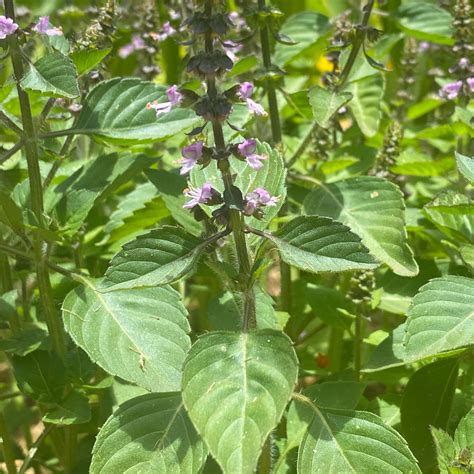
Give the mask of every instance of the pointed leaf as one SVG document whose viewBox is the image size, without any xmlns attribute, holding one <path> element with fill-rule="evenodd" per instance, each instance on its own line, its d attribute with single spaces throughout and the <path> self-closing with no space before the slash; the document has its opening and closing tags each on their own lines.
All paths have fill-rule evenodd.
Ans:
<svg viewBox="0 0 474 474">
<path fill-rule="evenodd" d="M 91 409 L 88 397 L 83 393 L 77 390 L 74 390 L 63 400 L 47 411 L 43 417 L 43 421 L 49 423 L 60 425 L 68 425 L 86 423 L 91 419 Z"/>
<path fill-rule="evenodd" d="M 474 183 L 474 158 L 463 155 L 459 153 L 456 153 L 456 161 L 459 172 L 469 181 Z"/>
<path fill-rule="evenodd" d="M 184 403 L 192 421 L 207 444 L 212 454 L 225 472 L 247 474 L 255 471 L 261 449 L 269 433 L 278 423 L 288 402 L 297 378 L 297 359 L 290 339 L 282 333 L 271 330 L 260 330 L 249 333 L 212 332 L 199 338 L 190 351 L 184 366 L 183 381 L 183 395 Z"/>
<path fill-rule="evenodd" d="M 71 58 L 75 65 L 77 69 L 78 75 L 82 75 L 91 70 L 99 64 L 110 52 L 112 48 L 107 48 L 103 49 L 85 50 L 80 50 L 76 51 L 71 54 Z"/>
<path fill-rule="evenodd" d="M 453 401 L 456 386 L 459 363 L 458 358 L 450 358 L 437 361 L 421 368 L 410 378 L 404 392 L 401 407 L 401 424 L 402 432 L 407 440 L 411 449 L 419 461 L 423 472 L 431 472 L 436 465 L 436 455 L 429 426 L 432 426 L 446 430 Z"/>
<path fill-rule="evenodd" d="M 474 453 L 474 408 L 470 408 L 472 409 L 462 418 L 457 427 L 455 432 L 454 439 L 455 446 L 459 453 L 466 448 L 472 453 Z"/>
<path fill-rule="evenodd" d="M 362 472 L 405 473 L 420 473 L 416 460 L 404 440 L 397 431 L 384 424 L 380 418 L 372 413 L 348 410 L 320 409 L 313 404 L 313 420 L 299 449 L 298 462 L 298 473 L 302 474 L 317 473 L 358 473 Z"/>
<path fill-rule="evenodd" d="M 24 89 L 36 91 L 49 96 L 56 97 L 74 98 L 80 95 L 77 79 L 77 73 L 75 65 L 70 58 L 58 52 L 54 52 L 44 56 L 35 63 L 21 80 L 21 84 Z"/>
<path fill-rule="evenodd" d="M 448 433 L 440 429 L 431 426 L 430 429 L 433 441 L 436 449 L 437 465 L 438 468 L 441 473 L 449 473 L 452 463 L 456 456 L 456 452 L 453 440 Z"/>
<path fill-rule="evenodd" d="M 350 108 L 357 123 L 364 135 L 371 137 L 377 133 L 382 115 L 382 101 L 384 93 L 385 82 L 382 74 L 378 73 L 350 83 L 346 91 L 352 94 L 352 99 L 350 104 Z"/>
<path fill-rule="evenodd" d="M 85 100 L 83 108 L 73 129 L 76 134 L 89 134 L 97 136 L 106 141 L 122 145 L 129 144 L 160 141 L 178 133 L 180 133 L 196 124 L 200 119 L 191 110 L 184 108 L 175 108 L 168 113 L 164 114 L 157 118 L 154 111 L 146 108 L 146 104 L 155 100 L 162 102 L 167 102 L 166 87 L 158 85 L 135 78 L 115 78 L 107 81 L 102 82 L 89 92 Z"/>
<path fill-rule="evenodd" d="M 152 287 L 174 282 L 192 271 L 196 264 L 199 257 L 209 242 L 197 238 L 178 227 L 165 226 L 140 236 L 125 245 L 122 250 L 111 261 L 103 282 L 102 287 L 108 290 L 119 290 L 129 288 Z"/>
<path fill-rule="evenodd" d="M 99 283 L 83 279 L 86 286 L 79 287 L 70 292 L 63 303 L 63 316 L 66 329 L 76 344 L 84 350 L 92 360 L 109 373 L 148 389 L 159 392 L 167 392 L 179 389 L 181 380 L 181 369 L 186 353 L 190 346 L 189 325 L 186 316 L 186 311 L 177 292 L 168 286 L 153 288 L 133 289 L 104 293 L 98 289 Z"/>
<path fill-rule="evenodd" d="M 359 237 L 350 231 L 349 227 L 325 217 L 311 216 L 301 216 L 292 220 L 274 234 L 266 233 L 258 233 L 275 244 L 279 251 L 282 259 L 287 263 L 303 270 L 314 273 L 323 272 L 336 272 L 361 269 L 375 269 L 379 264 L 370 254 L 361 242 Z"/>
<path fill-rule="evenodd" d="M 180 393 L 158 394 L 153 393 L 140 396 L 127 401 L 118 408 L 105 423 L 98 434 L 93 451 L 92 463 L 90 469 L 90 474 L 106 474 L 131 473 L 152 474 L 156 473 L 165 474 L 192 474 L 200 472 L 207 456 L 207 449 L 194 428 L 184 408 Z"/>
<path fill-rule="evenodd" d="M 338 111 L 343 106 L 351 100 L 352 94 L 348 92 L 341 92 L 337 93 L 333 91 L 316 86 L 310 90 L 308 94 L 310 103 L 312 107 L 313 115 L 315 120 L 321 127 L 326 128 L 328 127 L 331 119 Z"/>
<path fill-rule="evenodd" d="M 340 221 L 349 226 L 352 231 L 361 237 L 363 243 L 375 257 L 387 265 L 397 274 L 403 276 L 415 276 L 418 272 L 418 267 L 413 257 L 413 253 L 407 243 L 404 214 L 405 206 L 402 193 L 397 186 L 382 178 L 365 176 L 357 177 L 325 185 L 313 191 L 305 198 L 304 206 L 308 214 L 323 215 Z"/>
<path fill-rule="evenodd" d="M 471 345 L 474 341 L 474 279 L 460 276 L 449 275 L 439 278 L 435 278 L 421 288 L 419 292 L 414 298 L 407 314 L 405 345 L 405 361 L 409 362 L 424 357 L 434 356 L 439 353 Z"/>
</svg>

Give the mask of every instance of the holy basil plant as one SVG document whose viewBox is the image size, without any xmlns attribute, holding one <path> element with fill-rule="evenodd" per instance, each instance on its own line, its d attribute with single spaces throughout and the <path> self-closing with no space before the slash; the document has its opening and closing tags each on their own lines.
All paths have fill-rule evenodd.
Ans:
<svg viewBox="0 0 474 474">
<path fill-rule="evenodd" d="M 367 2 L 359 9 L 351 2 L 297 1 L 163 0 L 86 2 L 56 1 L 54 17 L 43 16 L 52 5 L 5 0 L 0 22 L 2 56 L 0 104 L 0 309 L 2 473 L 116 473 L 277 474 L 471 472 L 474 468 L 472 391 L 474 334 L 473 89 L 471 4 L 466 0 L 452 2 Z"/>
</svg>

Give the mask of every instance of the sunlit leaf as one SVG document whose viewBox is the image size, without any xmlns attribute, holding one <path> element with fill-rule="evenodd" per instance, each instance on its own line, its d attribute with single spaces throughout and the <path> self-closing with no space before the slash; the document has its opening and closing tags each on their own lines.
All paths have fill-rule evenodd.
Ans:
<svg viewBox="0 0 474 474">
<path fill-rule="evenodd" d="M 179 294 L 170 287 L 141 288 L 103 293 L 98 289 L 98 283 L 91 280 L 84 280 L 85 286 L 81 286 L 70 292 L 64 301 L 62 309 L 66 329 L 76 344 L 84 350 L 92 360 L 109 373 L 148 389 L 158 392 L 169 392 L 179 389 L 181 380 L 181 367 L 190 344 L 190 340 L 188 336 L 189 326 L 186 316 L 186 311 L 180 300 Z"/>
<path fill-rule="evenodd" d="M 262 446 L 271 430 L 277 425 L 290 398 L 297 376 L 297 359 L 290 339 L 281 332 L 270 330 L 261 330 L 248 333 L 213 332 L 200 337 L 190 351 L 184 365 L 183 382 L 183 397 L 185 406 L 193 423 L 205 441 L 214 457 L 225 472 L 247 474 L 255 470 Z"/>
<path fill-rule="evenodd" d="M 102 427 L 96 439 L 93 451 L 92 462 L 89 473 L 94 474 L 114 474 L 126 472 L 149 474 L 159 473 L 168 474 L 180 473 L 185 474 L 199 473 L 207 457 L 207 449 L 194 428 L 184 408 L 180 393 L 158 394 L 153 393 L 136 397 L 127 401 L 115 411 Z"/>
</svg>

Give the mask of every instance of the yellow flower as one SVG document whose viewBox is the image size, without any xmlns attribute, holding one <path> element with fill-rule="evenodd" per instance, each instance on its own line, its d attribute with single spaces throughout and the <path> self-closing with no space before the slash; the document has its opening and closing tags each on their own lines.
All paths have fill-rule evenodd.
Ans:
<svg viewBox="0 0 474 474">
<path fill-rule="evenodd" d="M 316 60 L 315 65 L 317 70 L 322 73 L 331 72 L 333 69 L 333 64 L 328 60 L 324 54 L 323 55 L 322 55 Z"/>
</svg>

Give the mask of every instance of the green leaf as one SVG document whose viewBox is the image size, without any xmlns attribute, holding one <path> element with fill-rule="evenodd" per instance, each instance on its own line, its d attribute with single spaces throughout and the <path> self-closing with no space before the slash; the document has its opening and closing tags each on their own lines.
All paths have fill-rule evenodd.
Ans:
<svg viewBox="0 0 474 474">
<path fill-rule="evenodd" d="M 140 236 L 126 244 L 123 248 L 111 261 L 101 287 L 111 291 L 133 288 L 153 287 L 174 282 L 193 271 L 200 256 L 208 244 L 210 240 L 202 241 L 178 227 L 165 226 Z"/>
<path fill-rule="evenodd" d="M 43 422 L 61 425 L 68 425 L 85 423 L 89 421 L 91 417 L 91 408 L 87 396 L 81 392 L 74 390 L 60 403 L 48 410 L 43 417 Z"/>
<path fill-rule="evenodd" d="M 67 233 L 75 233 L 83 224 L 89 213 L 97 202 L 103 199 L 115 190 L 127 182 L 144 169 L 151 166 L 155 160 L 145 155 L 119 154 L 115 153 L 107 155 L 101 155 L 80 168 L 73 174 L 55 187 L 47 203 L 47 209 L 54 209 L 63 231 Z"/>
<path fill-rule="evenodd" d="M 0 222 L 11 228 L 15 232 L 19 234 L 22 232 L 23 222 L 22 212 L 13 199 L 6 193 L 0 190 L 0 201 L 2 204 L 0 207 Z"/>
<path fill-rule="evenodd" d="M 407 314 L 405 344 L 406 348 L 405 357 L 406 362 L 439 354 L 439 353 L 472 345 L 474 340 L 474 279 L 460 276 L 449 275 L 439 278 L 435 278 L 421 288 L 419 292 L 414 298 Z"/>
<path fill-rule="evenodd" d="M 460 248 L 460 254 L 464 262 L 468 265 L 473 269 L 474 269 L 474 245 L 470 244 L 466 244 Z"/>
<path fill-rule="evenodd" d="M 366 384 L 350 381 L 341 380 L 339 381 L 328 381 L 312 385 L 303 391 L 303 395 L 309 398 L 318 408 L 347 409 L 351 410 L 355 409 L 364 390 Z M 300 445 L 308 428 L 312 421 L 314 412 L 311 406 L 296 400 L 291 403 L 287 417 L 287 451 Z"/>
<path fill-rule="evenodd" d="M 191 474 L 200 472 L 207 456 L 207 449 L 194 428 L 184 408 L 180 393 L 158 394 L 153 393 L 140 396 L 127 401 L 114 412 L 102 427 L 98 435 L 94 446 L 90 474 L 99 474 L 137 473 L 146 474 L 172 474 L 176 473 Z"/>
<path fill-rule="evenodd" d="M 352 99 L 350 103 L 350 108 L 359 127 L 364 135 L 371 137 L 377 133 L 382 115 L 382 101 L 384 94 L 385 82 L 382 74 L 378 73 L 350 83 L 346 88 L 347 92 L 352 94 Z"/>
<path fill-rule="evenodd" d="M 275 244 L 279 251 L 282 259 L 287 263 L 303 270 L 314 273 L 323 272 L 335 272 L 376 268 L 378 264 L 361 242 L 359 237 L 350 231 L 348 227 L 329 218 L 314 216 L 301 216 L 292 220 L 275 233 L 261 233 L 261 235 Z"/>
<path fill-rule="evenodd" d="M 248 333 L 213 332 L 200 337 L 191 349 L 184 365 L 183 380 L 183 400 L 190 417 L 198 431 L 205 441 L 214 457 L 225 472 L 246 474 L 254 471 L 257 465 L 261 449 L 269 433 L 279 422 L 292 393 L 297 377 L 297 359 L 291 341 L 285 334 L 271 330 L 261 330 Z"/>
<path fill-rule="evenodd" d="M 474 158 L 466 156 L 456 152 L 456 163 L 459 171 L 466 179 L 472 183 L 474 183 Z"/>
<path fill-rule="evenodd" d="M 368 373 L 375 372 L 403 365 L 405 364 L 404 360 L 405 354 L 404 340 L 406 328 L 406 324 L 404 323 L 393 330 L 375 349 L 372 353 L 366 365 L 364 367 L 362 371 Z"/>
<path fill-rule="evenodd" d="M 331 118 L 336 114 L 338 110 L 352 99 L 352 94 L 348 92 L 340 92 L 338 93 L 318 86 L 314 86 L 308 93 L 309 100 L 312 107 L 313 115 L 315 120 L 321 127 L 326 128 L 329 126 Z"/>
<path fill-rule="evenodd" d="M 439 195 L 430 203 L 423 208 L 424 214 L 442 231 L 448 236 L 454 240 L 458 240 L 462 242 L 474 242 L 473 238 L 474 234 L 474 207 L 466 195 L 457 193 L 455 191 L 449 190 Z"/>
<path fill-rule="evenodd" d="M 84 74 L 88 72 L 98 65 L 110 52 L 112 48 L 105 48 L 107 49 L 86 50 L 82 50 L 74 51 L 70 56 L 76 67 L 79 76 Z"/>
<path fill-rule="evenodd" d="M 0 351 L 4 351 L 6 353 L 20 356 L 24 356 L 40 348 L 45 349 L 49 349 L 49 339 L 48 332 L 44 329 L 32 323 L 23 323 L 20 331 L 13 333 L 11 337 L 4 339 L 0 339 Z M 4 307 L 2 299 L 3 295 L 0 298 L 0 314 L 4 311 Z"/>
<path fill-rule="evenodd" d="M 286 196 L 286 189 L 285 185 L 286 171 L 283 159 L 278 151 L 266 143 L 257 143 L 257 153 L 261 155 L 265 155 L 269 158 L 263 161 L 263 167 L 257 172 L 246 163 L 236 159 L 231 160 L 231 170 L 235 177 L 234 185 L 241 190 L 244 197 L 250 192 L 252 192 L 259 187 L 266 189 L 271 195 L 279 198 L 278 204 L 273 207 L 266 207 L 264 210 L 264 216 L 260 220 L 253 217 L 246 218 L 246 223 L 250 226 L 260 230 L 265 229 L 273 218 L 277 216 L 279 211 L 285 200 Z M 213 187 L 223 194 L 224 186 L 221 174 L 217 167 L 217 160 L 212 160 L 211 164 L 203 169 L 194 168 L 191 174 L 191 181 L 194 186 L 201 186 L 206 182 L 211 183 Z"/>
<path fill-rule="evenodd" d="M 190 128 L 200 120 L 189 108 L 175 108 L 167 114 L 163 114 L 157 118 L 154 111 L 146 108 L 146 104 L 155 100 L 162 102 L 167 102 L 166 87 L 135 78 L 114 78 L 99 84 L 88 93 L 77 121 L 73 127 L 74 133 L 93 135 L 99 137 L 103 140 L 121 145 L 129 145 L 139 143 L 148 143 L 160 141 Z"/>
<path fill-rule="evenodd" d="M 442 430 L 434 427 L 430 427 L 431 434 L 435 445 L 437 458 L 437 467 L 441 473 L 450 473 L 451 464 L 456 456 L 456 452 L 453 440 L 449 435 L 449 434 Z"/>
<path fill-rule="evenodd" d="M 22 79 L 21 84 L 24 89 L 29 90 L 37 91 L 43 94 L 53 97 L 75 98 L 80 95 L 77 79 L 77 72 L 74 63 L 66 56 L 58 52 L 53 52 L 44 56 L 31 66 L 30 69 Z"/>
<path fill-rule="evenodd" d="M 56 403 L 62 399 L 64 389 L 66 381 L 66 372 L 60 358 L 55 353 L 38 350 L 22 357 L 15 356 L 13 359 L 13 368 L 15 379 L 19 389 L 26 395 L 40 402 L 47 403 Z"/>
<path fill-rule="evenodd" d="M 363 176 L 351 178 L 333 183 L 324 185 L 320 188 L 313 190 L 305 199 L 304 206 L 308 214 L 322 215 L 338 220 L 349 226 L 352 231 L 361 237 L 363 243 L 375 257 L 387 265 L 397 274 L 403 276 L 415 276 L 418 272 L 418 267 L 411 250 L 407 243 L 404 214 L 405 206 L 402 193 L 396 185 L 386 180 L 376 177 Z"/>
<path fill-rule="evenodd" d="M 231 331 L 241 331 L 243 320 L 243 305 L 242 294 L 239 292 L 226 291 L 209 302 L 208 311 L 209 320 L 214 330 Z M 284 329 L 279 326 L 276 313 L 273 307 L 274 300 L 266 293 L 256 286 L 255 293 L 257 329 Z"/>
<path fill-rule="evenodd" d="M 312 403 L 313 419 L 299 449 L 298 462 L 298 473 L 302 474 L 323 472 L 340 473 L 378 472 L 388 473 L 420 473 L 416 460 L 401 435 L 392 428 L 384 424 L 378 416 L 367 412 L 348 410 L 320 409 Z"/>
<path fill-rule="evenodd" d="M 353 319 L 350 315 L 351 303 L 342 293 L 335 289 L 308 283 L 306 291 L 306 298 L 315 315 L 325 323 L 333 327 L 349 330 Z"/>
<path fill-rule="evenodd" d="M 413 1 L 400 7 L 397 15 L 399 27 L 404 31 L 415 38 L 441 44 L 446 44 L 450 45 L 454 43 L 453 32 L 453 18 L 448 11 L 437 6 L 432 3 L 420 1 Z"/>
<path fill-rule="evenodd" d="M 181 367 L 190 345 L 189 326 L 186 316 L 186 311 L 180 300 L 179 294 L 170 287 L 143 288 L 101 293 L 97 283 L 83 279 L 85 286 L 79 287 L 70 292 L 64 301 L 62 309 L 65 326 L 75 343 L 85 351 L 91 359 L 109 373 L 148 389 L 158 392 L 167 392 L 179 389 L 181 380 Z"/>
<path fill-rule="evenodd" d="M 287 36 L 298 44 L 286 45 L 278 42 L 275 47 L 274 59 L 275 65 L 284 66 L 313 46 L 318 44 L 322 50 L 325 44 L 325 36 L 330 27 L 329 18 L 316 12 L 306 11 L 291 16 L 285 21 L 279 31 L 280 34 Z"/>
<path fill-rule="evenodd" d="M 173 219 L 194 235 L 200 235 L 203 231 L 203 227 L 201 223 L 195 220 L 192 213 L 189 210 L 182 208 L 187 199 L 182 192 L 188 187 L 187 180 L 182 176 L 168 171 L 151 169 L 145 173 L 148 178 L 159 191 Z"/>
<path fill-rule="evenodd" d="M 402 432 L 407 440 L 411 449 L 419 461 L 423 472 L 430 472 L 436 466 L 436 455 L 430 432 L 430 426 L 446 429 L 453 400 L 456 385 L 459 362 L 457 358 L 447 358 L 425 366 L 416 372 L 409 380 L 404 392 L 401 407 L 401 424 Z"/>
<path fill-rule="evenodd" d="M 460 453 L 462 450 L 467 449 L 472 453 L 474 453 L 474 410 L 473 408 L 462 418 L 457 427 L 454 436 L 454 441 L 456 449 Z"/>
</svg>

